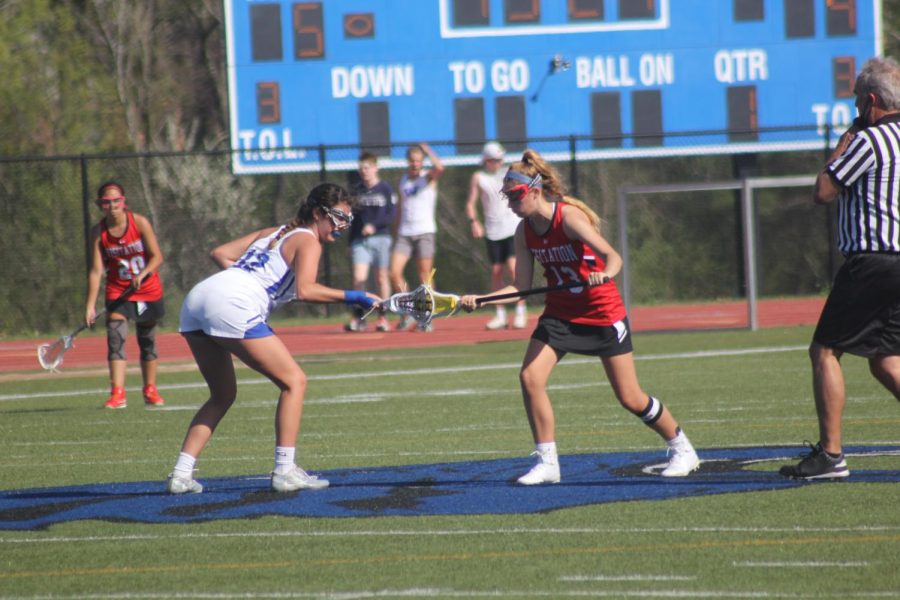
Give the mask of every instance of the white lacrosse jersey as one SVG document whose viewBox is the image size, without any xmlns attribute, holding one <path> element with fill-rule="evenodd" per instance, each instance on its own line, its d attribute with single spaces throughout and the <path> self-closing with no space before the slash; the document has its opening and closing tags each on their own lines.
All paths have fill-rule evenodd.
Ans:
<svg viewBox="0 0 900 600">
<path fill-rule="evenodd" d="M 266 322 L 272 310 L 297 298 L 294 273 L 281 254 L 281 247 L 291 236 L 301 233 L 316 236 L 308 228 L 295 228 L 283 236 L 271 250 L 267 247 L 278 231 L 256 241 L 251 245 L 234 265 L 210 276 L 196 285 L 187 296 L 182 307 L 179 331 L 193 331 L 201 329 L 210 335 L 233 338 L 242 338 L 245 332 L 262 323 Z"/>
<path fill-rule="evenodd" d="M 398 235 L 407 236 L 413 236 L 437 232 L 435 216 L 437 195 L 437 188 L 436 183 L 431 183 L 425 174 L 411 180 L 405 173 L 400 180 L 399 191 L 402 199 L 400 207 L 401 214 L 398 229 Z"/>
<path fill-rule="evenodd" d="M 508 168 L 501 168 L 492 174 L 485 171 L 477 171 L 475 175 L 479 190 L 484 218 L 485 237 L 489 240 L 495 241 L 513 237 L 521 219 L 509 208 L 508 202 L 499 194 Z"/>
</svg>

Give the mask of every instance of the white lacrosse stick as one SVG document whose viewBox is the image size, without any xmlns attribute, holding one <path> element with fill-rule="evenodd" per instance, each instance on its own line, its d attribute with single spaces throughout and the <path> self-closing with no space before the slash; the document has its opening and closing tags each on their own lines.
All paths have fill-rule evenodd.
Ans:
<svg viewBox="0 0 900 600">
<path fill-rule="evenodd" d="M 80 333 L 90 326 L 86 324 L 82 324 L 68 335 L 64 335 L 54 342 L 40 345 L 37 349 L 37 355 L 40 365 L 45 369 L 51 371 L 58 371 L 58 367 L 62 364 L 65 352 L 74 346 L 74 338 Z M 117 298 L 113 301 L 105 308 L 96 313 L 95 321 L 108 311 L 114 311 L 125 303 L 135 290 L 133 287 L 129 287 Z"/>
<path fill-rule="evenodd" d="M 83 324 L 68 335 L 64 335 L 54 342 L 40 345 L 37 349 L 37 354 L 40 365 L 45 369 L 51 371 L 58 371 L 58 367 L 62 364 L 65 352 L 74 346 L 74 338 L 81 332 L 88 328 L 88 324 Z M 102 310 L 97 315 L 99 318 L 106 310 Z"/>
<path fill-rule="evenodd" d="M 422 325 L 428 325 L 436 317 L 445 317 L 455 315 L 460 309 L 460 296 L 453 294 L 447 294 L 436 292 L 426 283 L 409 292 L 395 294 L 382 302 L 381 307 L 400 315 L 410 316 Z"/>
</svg>

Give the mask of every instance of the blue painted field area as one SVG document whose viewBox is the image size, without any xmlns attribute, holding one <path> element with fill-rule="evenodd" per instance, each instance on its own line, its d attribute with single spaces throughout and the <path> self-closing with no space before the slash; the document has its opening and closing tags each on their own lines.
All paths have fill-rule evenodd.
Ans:
<svg viewBox="0 0 900 600">
<path fill-rule="evenodd" d="M 645 452 L 566 455 L 561 457 L 562 483 L 548 486 L 526 487 L 515 485 L 515 478 L 530 467 L 529 458 L 333 470 L 317 474 L 332 481 L 326 490 L 282 494 L 270 492 L 268 475 L 203 479 L 204 493 L 196 495 L 173 496 L 166 493 L 164 480 L 0 491 L 0 530 L 38 530 L 60 522 L 94 519 L 122 522 L 183 523 L 277 515 L 299 517 L 363 517 L 537 513 L 584 505 L 784 489 L 807 485 L 828 485 L 785 479 L 777 474 L 777 464 L 797 461 L 799 447 L 699 449 L 703 463 L 699 471 L 686 478 L 663 478 L 655 474 L 666 460 L 662 452 Z M 846 448 L 852 475 L 838 485 L 879 482 L 900 482 L 900 471 L 854 469 L 853 457 L 900 453 L 900 446 L 861 446 Z M 770 470 L 751 470 L 754 463 L 776 461 Z"/>
</svg>

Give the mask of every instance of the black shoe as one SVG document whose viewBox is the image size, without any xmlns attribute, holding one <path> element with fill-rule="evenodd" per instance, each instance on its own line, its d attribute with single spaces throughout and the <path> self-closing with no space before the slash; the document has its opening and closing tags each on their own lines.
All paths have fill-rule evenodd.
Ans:
<svg viewBox="0 0 900 600">
<path fill-rule="evenodd" d="M 799 479 L 834 479 L 848 477 L 850 473 L 847 466 L 843 452 L 838 458 L 833 458 L 827 454 L 819 442 L 814 446 L 807 442 L 811 451 L 795 466 L 784 466 L 779 471 L 782 476 Z"/>
</svg>

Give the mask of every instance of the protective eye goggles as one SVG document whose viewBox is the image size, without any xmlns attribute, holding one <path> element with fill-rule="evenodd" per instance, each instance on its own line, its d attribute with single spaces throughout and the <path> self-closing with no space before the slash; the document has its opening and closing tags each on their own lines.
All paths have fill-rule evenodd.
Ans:
<svg viewBox="0 0 900 600">
<path fill-rule="evenodd" d="M 124 196 L 113 198 L 101 198 L 96 200 L 97 205 L 101 207 L 107 207 L 111 205 L 116 204 L 124 203 L 126 199 Z"/>
<path fill-rule="evenodd" d="M 323 210 L 330 219 L 332 224 L 336 230 L 341 231 L 347 229 L 353 221 L 353 215 L 349 214 L 337 209 L 323 207 Z"/>
<path fill-rule="evenodd" d="M 504 179 L 504 186 L 511 182 L 518 182 L 518 184 L 501 190 L 499 195 L 508 202 L 519 202 L 532 189 L 542 187 L 542 178 L 539 172 L 535 176 L 530 178 L 527 176 L 517 172 L 509 171 Z"/>
</svg>

